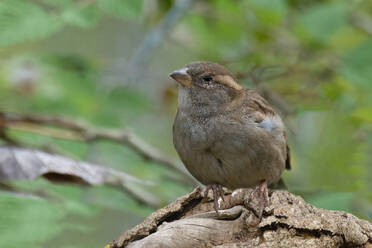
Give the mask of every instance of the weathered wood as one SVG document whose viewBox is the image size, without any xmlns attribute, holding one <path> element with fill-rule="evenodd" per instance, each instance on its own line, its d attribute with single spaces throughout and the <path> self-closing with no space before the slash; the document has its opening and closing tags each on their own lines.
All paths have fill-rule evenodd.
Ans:
<svg viewBox="0 0 372 248">
<path fill-rule="evenodd" d="M 221 248 L 240 247 L 325 247 L 357 247 L 372 248 L 372 223 L 358 218 L 346 212 L 326 210 L 317 208 L 307 203 L 300 197 L 285 191 L 274 191 L 271 196 L 269 206 L 265 208 L 263 220 L 259 223 L 252 211 L 246 208 L 244 202 L 250 192 L 250 189 L 242 189 L 225 196 L 225 202 L 220 201 L 221 212 L 219 216 L 214 212 L 211 199 L 203 200 L 200 188 L 196 188 L 193 192 L 178 199 L 174 202 L 152 214 L 140 224 L 124 233 L 117 239 L 111 242 L 108 246 L 112 248 L 127 247 L 133 248 L 142 247 L 217 247 Z M 257 202 L 248 204 L 255 209 Z"/>
</svg>

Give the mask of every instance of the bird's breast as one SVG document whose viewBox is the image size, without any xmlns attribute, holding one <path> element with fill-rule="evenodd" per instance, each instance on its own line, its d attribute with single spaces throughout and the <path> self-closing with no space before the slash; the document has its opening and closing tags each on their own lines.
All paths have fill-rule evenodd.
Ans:
<svg viewBox="0 0 372 248">
<path fill-rule="evenodd" d="M 211 142 L 213 142 L 211 135 L 209 134 L 211 129 L 209 121 L 207 118 L 198 117 L 192 116 L 187 113 L 182 112 L 184 111 L 178 111 L 174 125 L 173 135 L 174 137 L 175 145 L 182 145 L 187 147 L 193 150 L 201 150 L 205 149 L 209 146 Z"/>
<path fill-rule="evenodd" d="M 284 155 L 285 145 L 284 141 L 275 139 L 276 133 L 273 123 L 264 123 L 262 127 L 256 123 L 248 124 L 244 122 L 238 122 L 226 117 L 198 119 L 193 118 L 187 113 L 179 111 L 176 118 L 174 126 L 174 145 L 181 159 L 191 174 L 204 184 L 218 183 L 231 188 L 248 187 L 256 185 L 259 181 L 263 179 L 267 180 L 269 184 L 275 182 L 280 179 L 281 172 L 284 170 L 285 159 Z"/>
</svg>

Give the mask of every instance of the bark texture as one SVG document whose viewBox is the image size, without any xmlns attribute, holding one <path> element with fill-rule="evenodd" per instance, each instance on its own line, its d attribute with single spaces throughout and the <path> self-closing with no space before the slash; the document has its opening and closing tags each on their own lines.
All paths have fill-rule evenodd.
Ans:
<svg viewBox="0 0 372 248">
<path fill-rule="evenodd" d="M 221 209 L 219 216 L 214 212 L 212 198 L 202 199 L 200 187 L 165 207 L 154 212 L 140 224 L 125 232 L 118 238 L 105 247 L 114 248 L 128 247 L 132 248 L 143 247 L 177 247 L 181 248 L 192 247 L 216 247 L 220 248 L 241 247 L 322 247 L 355 247 L 372 248 L 372 223 L 358 218 L 346 212 L 326 210 L 317 208 L 305 202 L 302 198 L 285 191 L 274 191 L 270 197 L 270 204 L 265 208 L 263 220 L 259 222 L 254 213 L 258 203 L 254 201 L 250 202 L 248 209 L 244 203 L 251 190 L 247 189 L 240 189 L 226 196 L 224 201 L 219 201 Z"/>
</svg>

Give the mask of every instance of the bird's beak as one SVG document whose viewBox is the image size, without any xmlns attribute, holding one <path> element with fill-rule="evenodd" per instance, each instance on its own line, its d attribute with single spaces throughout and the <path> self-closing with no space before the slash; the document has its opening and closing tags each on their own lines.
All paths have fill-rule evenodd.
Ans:
<svg viewBox="0 0 372 248">
<path fill-rule="evenodd" d="M 175 80 L 180 84 L 186 87 L 189 87 L 191 84 L 192 80 L 191 76 L 187 73 L 188 68 L 183 68 L 179 70 L 177 70 L 172 72 L 169 76 Z"/>
</svg>

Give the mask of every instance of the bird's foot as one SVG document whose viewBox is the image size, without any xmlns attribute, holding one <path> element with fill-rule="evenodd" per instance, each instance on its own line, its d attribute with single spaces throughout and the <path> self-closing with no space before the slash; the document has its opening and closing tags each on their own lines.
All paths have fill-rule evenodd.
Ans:
<svg viewBox="0 0 372 248">
<path fill-rule="evenodd" d="M 218 199 L 220 196 L 223 202 L 224 200 L 224 192 L 222 186 L 218 184 L 210 184 L 212 185 L 207 185 L 207 186 L 204 193 L 204 197 L 206 198 L 208 194 L 208 193 L 212 188 L 213 193 L 214 203 L 214 208 L 217 214 L 218 215 L 219 215 L 219 211 L 218 213 L 219 207 L 218 203 Z"/>
<path fill-rule="evenodd" d="M 260 222 L 261 222 L 264 208 L 268 206 L 269 202 L 269 198 L 268 187 L 266 180 L 262 180 L 259 185 L 256 186 L 250 193 L 248 197 L 244 202 L 244 205 L 248 208 L 253 209 L 254 214 L 258 217 L 259 221 Z M 259 204 L 258 211 L 254 210 L 256 209 L 250 206 L 250 202 L 255 194 L 259 195 L 258 196 Z"/>
</svg>

